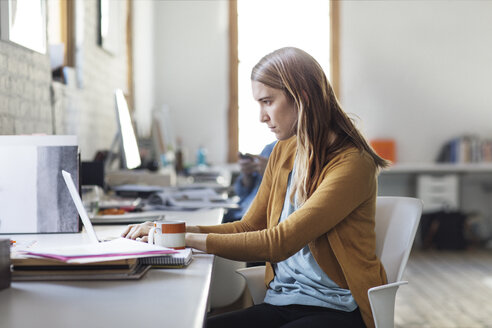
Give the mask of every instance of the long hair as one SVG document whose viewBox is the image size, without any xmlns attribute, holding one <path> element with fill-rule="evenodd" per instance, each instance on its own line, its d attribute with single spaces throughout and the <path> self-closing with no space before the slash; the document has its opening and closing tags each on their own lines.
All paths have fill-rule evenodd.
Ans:
<svg viewBox="0 0 492 328">
<path fill-rule="evenodd" d="M 294 174 L 291 198 L 293 200 L 295 194 L 299 206 L 303 204 L 314 192 L 324 166 L 339 152 L 346 147 L 353 146 L 370 154 L 378 168 L 384 168 L 390 163 L 376 154 L 351 120 L 342 109 L 319 63 L 307 53 L 297 48 L 291 47 L 285 47 L 277 50 L 263 57 L 253 69 L 251 75 L 251 79 L 273 88 L 282 90 L 290 101 L 294 102 L 297 110 L 297 127 L 296 136 L 297 140 L 296 169 Z"/>
</svg>

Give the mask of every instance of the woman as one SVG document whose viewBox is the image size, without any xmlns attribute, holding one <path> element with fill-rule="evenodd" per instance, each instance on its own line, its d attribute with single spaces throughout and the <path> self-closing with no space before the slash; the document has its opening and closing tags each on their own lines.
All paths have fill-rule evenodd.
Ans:
<svg viewBox="0 0 492 328">
<path fill-rule="evenodd" d="M 259 191 L 250 208 L 241 221 L 214 226 L 189 227 L 185 242 L 189 246 L 233 260 L 246 261 L 267 261 L 265 280 L 268 288 L 264 303 L 246 309 L 209 318 L 208 327 L 355 327 L 374 326 L 367 294 L 369 288 L 386 283 L 385 271 L 375 252 L 374 214 L 377 191 L 377 172 L 389 163 L 376 155 L 341 108 L 321 67 L 310 55 L 297 48 L 282 48 L 262 58 L 251 72 L 253 95 L 260 105 L 260 120 L 267 124 L 278 140 L 268 163 Z M 148 225 L 134 227 L 124 234 L 131 238 L 147 235 Z"/>
</svg>

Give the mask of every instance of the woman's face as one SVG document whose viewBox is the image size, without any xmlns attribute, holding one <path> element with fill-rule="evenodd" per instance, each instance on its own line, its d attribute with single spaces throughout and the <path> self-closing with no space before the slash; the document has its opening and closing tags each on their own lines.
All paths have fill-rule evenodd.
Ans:
<svg viewBox="0 0 492 328">
<path fill-rule="evenodd" d="M 285 140 L 296 134 L 297 125 L 297 111 L 293 102 L 289 100 L 282 90 L 269 87 L 262 83 L 257 81 L 252 81 L 253 98 L 260 104 L 260 121 L 266 124 L 275 135 L 278 140 Z"/>
</svg>

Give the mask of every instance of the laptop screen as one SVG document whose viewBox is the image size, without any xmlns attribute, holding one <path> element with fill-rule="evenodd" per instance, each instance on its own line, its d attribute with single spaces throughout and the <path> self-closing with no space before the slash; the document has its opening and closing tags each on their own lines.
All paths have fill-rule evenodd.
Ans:
<svg viewBox="0 0 492 328">
<path fill-rule="evenodd" d="M 63 170 L 62 169 L 62 174 L 72 199 L 75 205 L 80 216 L 84 226 L 87 232 L 92 243 L 98 243 L 99 241 L 96 234 L 91 222 L 85 209 L 83 205 L 82 201 L 75 185 L 72 179 L 71 174 Z"/>
</svg>

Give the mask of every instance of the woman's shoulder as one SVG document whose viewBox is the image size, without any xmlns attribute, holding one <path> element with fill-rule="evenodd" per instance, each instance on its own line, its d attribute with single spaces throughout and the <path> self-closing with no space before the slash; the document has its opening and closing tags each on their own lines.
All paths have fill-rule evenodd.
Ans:
<svg viewBox="0 0 492 328">
<path fill-rule="evenodd" d="M 343 149 L 335 155 L 328 165 L 329 166 L 334 165 L 338 163 L 342 163 L 342 162 L 346 164 L 351 163 L 357 166 L 362 166 L 372 170 L 376 170 L 376 165 L 372 157 L 367 151 L 359 149 L 353 146 Z"/>
</svg>

